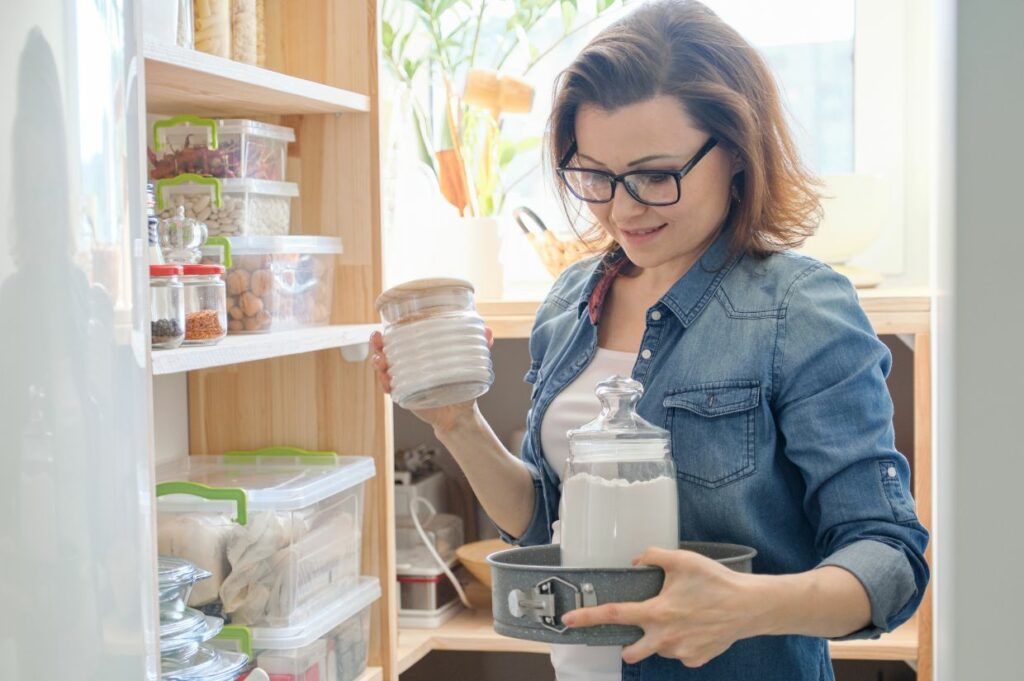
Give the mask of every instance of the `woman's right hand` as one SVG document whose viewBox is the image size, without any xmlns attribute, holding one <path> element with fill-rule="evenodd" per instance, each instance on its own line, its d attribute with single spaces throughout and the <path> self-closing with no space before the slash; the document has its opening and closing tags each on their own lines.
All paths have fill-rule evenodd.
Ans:
<svg viewBox="0 0 1024 681">
<path fill-rule="evenodd" d="M 452 430 L 463 424 L 472 422 L 476 411 L 476 399 L 465 402 L 439 407 L 415 410 L 411 410 L 414 415 L 434 428 L 435 432 L 444 432 Z M 390 394 L 392 389 L 391 377 L 388 371 L 389 367 L 384 349 L 383 335 L 379 331 L 375 331 L 371 336 L 372 362 L 378 381 L 385 392 Z M 493 345 L 493 334 L 490 328 L 484 328 L 489 348 Z"/>
</svg>

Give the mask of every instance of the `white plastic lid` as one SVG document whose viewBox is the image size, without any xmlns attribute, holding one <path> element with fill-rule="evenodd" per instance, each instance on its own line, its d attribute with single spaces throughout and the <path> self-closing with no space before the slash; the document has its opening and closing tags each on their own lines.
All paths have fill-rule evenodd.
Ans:
<svg viewBox="0 0 1024 681">
<path fill-rule="evenodd" d="M 223 194 L 251 193 L 288 197 L 295 197 L 299 196 L 298 184 L 291 182 L 283 182 L 249 178 L 222 178 L 220 180 Z"/>
<path fill-rule="evenodd" d="M 218 119 L 218 134 L 238 134 L 242 133 L 289 142 L 295 142 L 295 134 L 294 129 L 284 126 L 277 125 L 246 119 Z"/>
<path fill-rule="evenodd" d="M 237 255 L 272 254 L 341 254 L 343 250 L 342 241 L 339 237 L 303 236 L 261 236 L 227 237 L 230 244 L 232 256 Z"/>
<path fill-rule="evenodd" d="M 185 460 L 162 466 L 157 471 L 158 482 L 192 482 L 218 488 L 237 488 L 245 491 L 249 511 L 291 511 L 305 508 L 366 481 L 375 475 L 375 465 L 372 457 L 344 457 L 331 454 L 322 454 L 312 458 L 300 456 L 249 456 L 240 453 L 233 455 L 217 456 L 191 455 Z M 224 502 L 213 502 L 188 494 L 170 494 L 159 499 L 160 512 L 207 512 L 224 506 Z"/>
<path fill-rule="evenodd" d="M 324 607 L 309 609 L 316 614 L 294 626 L 277 628 L 265 627 L 251 627 L 253 650 L 269 650 L 298 649 L 310 645 L 330 632 L 336 627 L 353 617 L 380 598 L 381 590 L 379 580 L 374 577 L 360 577 L 355 586 L 340 593 L 336 599 Z"/>
<path fill-rule="evenodd" d="M 246 134 L 288 142 L 295 142 L 295 130 L 289 127 L 271 124 L 247 119 L 216 119 L 218 134 Z M 204 126 L 190 123 L 183 123 L 164 129 L 164 134 L 182 135 L 202 134 L 205 141 L 208 128 Z M 148 124 L 151 130 L 154 123 L 161 120 L 167 120 L 167 116 L 151 115 L 148 119 Z"/>
</svg>

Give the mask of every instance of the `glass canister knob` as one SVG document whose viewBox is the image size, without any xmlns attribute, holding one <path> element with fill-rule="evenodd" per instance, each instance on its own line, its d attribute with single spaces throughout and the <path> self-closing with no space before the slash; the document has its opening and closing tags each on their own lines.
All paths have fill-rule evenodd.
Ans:
<svg viewBox="0 0 1024 681">
<path fill-rule="evenodd" d="M 199 262 L 201 258 L 201 248 L 207 237 L 207 228 L 206 224 L 194 218 L 185 216 L 185 206 L 178 206 L 175 215 L 160 222 L 159 231 L 161 249 L 167 262 L 186 264 L 194 264 Z"/>
</svg>

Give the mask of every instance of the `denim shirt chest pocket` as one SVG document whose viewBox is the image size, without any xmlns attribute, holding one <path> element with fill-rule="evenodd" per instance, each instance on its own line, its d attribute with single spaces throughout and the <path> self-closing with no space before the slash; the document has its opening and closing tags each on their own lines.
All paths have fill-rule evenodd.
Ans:
<svg viewBox="0 0 1024 681">
<path fill-rule="evenodd" d="M 753 474 L 756 468 L 755 441 L 757 408 L 760 403 L 760 383 L 756 380 L 730 380 L 704 383 L 670 390 L 662 402 L 666 412 L 666 427 L 671 433 L 673 454 L 679 478 L 707 488 L 718 488 Z"/>
</svg>

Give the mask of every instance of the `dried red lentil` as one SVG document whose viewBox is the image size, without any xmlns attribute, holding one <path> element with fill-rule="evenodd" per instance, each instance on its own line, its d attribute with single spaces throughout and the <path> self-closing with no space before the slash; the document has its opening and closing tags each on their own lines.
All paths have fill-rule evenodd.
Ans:
<svg viewBox="0 0 1024 681">
<path fill-rule="evenodd" d="M 218 310 L 201 310 L 201 311 L 190 313 L 186 315 L 186 340 L 194 341 L 199 340 L 210 340 L 224 335 L 225 331 L 220 322 Z"/>
</svg>

